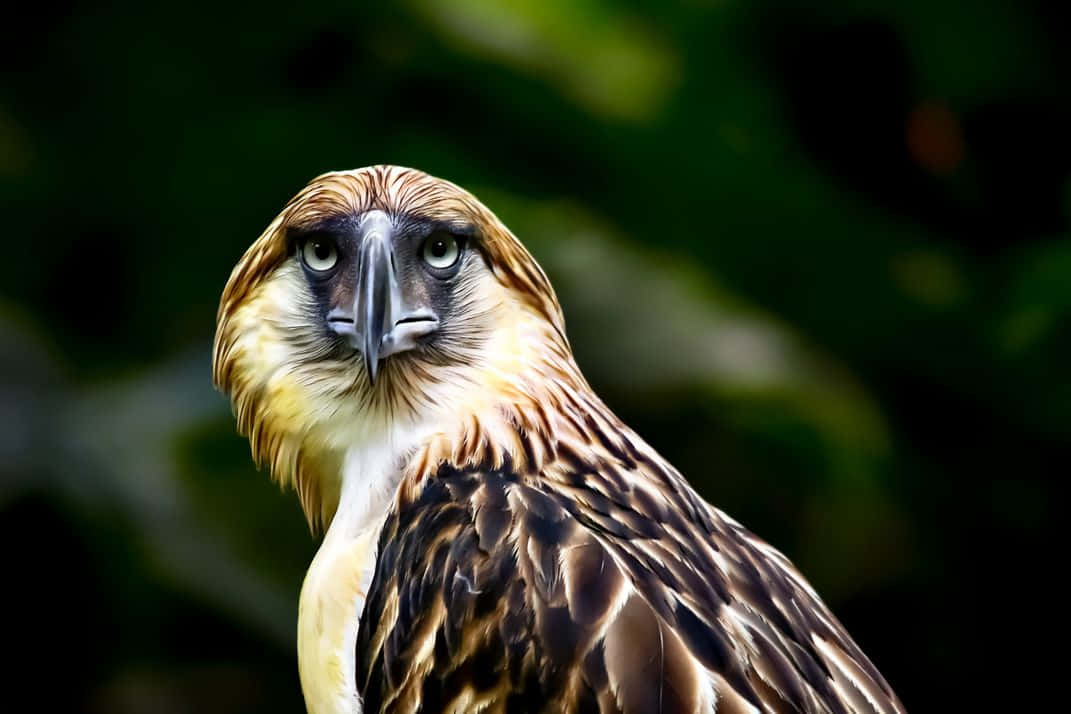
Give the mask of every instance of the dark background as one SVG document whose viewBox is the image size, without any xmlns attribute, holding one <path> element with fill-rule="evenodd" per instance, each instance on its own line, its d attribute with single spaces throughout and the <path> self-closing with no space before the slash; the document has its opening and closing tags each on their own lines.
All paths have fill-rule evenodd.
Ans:
<svg viewBox="0 0 1071 714">
<path fill-rule="evenodd" d="M 216 304 L 230 268 L 291 195 L 318 172 L 385 162 L 415 166 L 473 189 L 531 247 L 558 287 L 580 364 L 609 403 L 683 471 L 705 496 L 791 555 L 914 711 L 1028 709 L 1045 701 L 1060 672 L 1066 592 L 1058 584 L 1067 556 L 1055 536 L 1071 430 L 1071 89 L 1067 3 L 964 0 L 796 3 L 767 0 L 693 0 L 672 8 L 656 2 L 411 0 L 385 10 L 350 2 L 253 4 L 33 3 L 0 24 L 0 194 L 6 247 L 0 270 L 0 540 L 3 545 L 8 697 L 30 695 L 42 710 L 106 712 L 293 712 L 301 709 L 295 657 L 296 602 L 302 576 L 315 548 L 295 500 L 255 472 L 223 398 L 210 389 L 209 353 Z"/>
</svg>

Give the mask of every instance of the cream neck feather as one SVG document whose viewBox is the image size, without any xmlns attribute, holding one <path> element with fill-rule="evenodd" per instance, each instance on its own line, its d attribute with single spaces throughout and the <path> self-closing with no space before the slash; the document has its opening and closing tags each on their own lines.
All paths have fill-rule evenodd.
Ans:
<svg viewBox="0 0 1071 714">
<path fill-rule="evenodd" d="M 339 504 L 305 578 L 299 605 L 298 636 L 299 674 L 309 714 L 353 714 L 361 709 L 357 695 L 355 652 L 359 621 L 375 569 L 379 532 L 400 479 L 399 459 L 428 435 L 428 429 L 411 427 L 404 430 L 387 430 L 378 435 L 368 434 L 368 440 L 354 446 L 346 453 L 340 483 Z"/>
</svg>

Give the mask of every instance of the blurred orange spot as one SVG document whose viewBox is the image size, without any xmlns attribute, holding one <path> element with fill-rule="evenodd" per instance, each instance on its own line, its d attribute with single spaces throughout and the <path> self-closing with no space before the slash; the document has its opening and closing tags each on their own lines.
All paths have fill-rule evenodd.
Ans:
<svg viewBox="0 0 1071 714">
<path fill-rule="evenodd" d="M 914 162 L 931 173 L 942 176 L 950 175 L 959 167 L 965 156 L 965 147 L 960 123 L 957 116 L 945 105 L 932 102 L 925 102 L 915 106 L 907 117 L 905 136 L 907 148 Z"/>
</svg>

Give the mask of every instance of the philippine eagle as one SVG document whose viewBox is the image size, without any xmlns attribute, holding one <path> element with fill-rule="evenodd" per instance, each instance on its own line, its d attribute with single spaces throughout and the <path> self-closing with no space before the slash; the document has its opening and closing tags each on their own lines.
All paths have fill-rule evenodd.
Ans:
<svg viewBox="0 0 1071 714">
<path fill-rule="evenodd" d="M 301 590 L 298 632 L 299 678 L 310 714 L 369 712 L 903 712 L 893 691 L 811 587 L 784 556 L 698 496 L 681 474 L 612 413 L 589 386 L 573 359 L 556 295 L 540 266 L 500 220 L 467 191 L 414 169 L 380 166 L 319 176 L 291 200 L 235 266 L 221 298 L 214 349 L 214 381 L 229 397 L 257 464 L 267 464 L 276 480 L 295 489 L 310 525 L 327 529 Z"/>
</svg>

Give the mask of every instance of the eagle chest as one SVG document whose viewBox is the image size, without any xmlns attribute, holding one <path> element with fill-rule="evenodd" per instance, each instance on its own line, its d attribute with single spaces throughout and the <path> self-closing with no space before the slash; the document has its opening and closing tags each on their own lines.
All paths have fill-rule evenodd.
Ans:
<svg viewBox="0 0 1071 714">
<path fill-rule="evenodd" d="M 401 457 L 427 438 L 429 428 L 424 425 L 403 425 L 395 431 L 370 431 L 358 434 L 344 458 L 339 479 L 338 506 L 304 580 L 299 603 L 298 636 L 299 673 L 308 714 L 359 714 L 362 709 L 356 681 L 356 649 L 360 620 L 375 572 L 379 537 L 402 473 L 400 469 Z"/>
<path fill-rule="evenodd" d="M 355 651 L 360 617 L 374 571 L 379 523 L 354 534 L 329 531 L 311 565 L 302 588 L 299 607 L 298 636 L 299 675 L 309 714 L 354 714 L 361 711 L 355 680 Z"/>
</svg>

